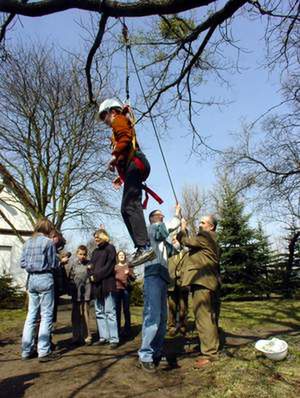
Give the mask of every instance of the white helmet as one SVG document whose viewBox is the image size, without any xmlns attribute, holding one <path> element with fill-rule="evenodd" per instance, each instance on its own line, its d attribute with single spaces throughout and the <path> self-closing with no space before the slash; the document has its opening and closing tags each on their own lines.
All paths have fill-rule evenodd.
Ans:
<svg viewBox="0 0 300 398">
<path fill-rule="evenodd" d="M 101 114 L 104 112 L 110 112 L 108 111 L 112 108 L 120 108 L 122 111 L 123 107 L 123 106 L 121 102 L 116 99 L 112 98 L 111 99 L 107 99 L 102 102 L 99 107 L 98 113 L 100 120 L 101 118 Z"/>
</svg>

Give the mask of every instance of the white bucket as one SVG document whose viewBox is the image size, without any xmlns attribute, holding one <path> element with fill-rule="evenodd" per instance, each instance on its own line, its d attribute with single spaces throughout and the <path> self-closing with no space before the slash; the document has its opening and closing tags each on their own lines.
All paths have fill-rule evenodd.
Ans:
<svg viewBox="0 0 300 398">
<path fill-rule="evenodd" d="M 288 351 L 288 344 L 283 340 L 279 339 L 275 337 L 269 340 L 258 340 L 255 345 L 255 348 L 259 351 L 263 353 L 266 357 L 275 361 L 279 361 L 284 359 L 287 355 Z"/>
</svg>

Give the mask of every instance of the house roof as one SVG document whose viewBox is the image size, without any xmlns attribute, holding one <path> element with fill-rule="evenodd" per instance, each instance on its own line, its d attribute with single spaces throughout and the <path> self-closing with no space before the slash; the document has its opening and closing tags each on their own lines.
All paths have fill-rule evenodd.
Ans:
<svg viewBox="0 0 300 398">
<path fill-rule="evenodd" d="M 0 235 L 7 235 L 16 236 L 16 232 L 12 229 L 4 228 L 0 228 Z M 33 232 L 32 230 L 16 230 L 19 235 L 24 236 L 31 236 Z"/>
</svg>

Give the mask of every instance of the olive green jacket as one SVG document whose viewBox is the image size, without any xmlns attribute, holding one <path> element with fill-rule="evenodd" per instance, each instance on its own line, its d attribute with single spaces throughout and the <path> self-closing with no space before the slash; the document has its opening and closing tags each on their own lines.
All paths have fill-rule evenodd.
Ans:
<svg viewBox="0 0 300 398">
<path fill-rule="evenodd" d="M 168 286 L 168 290 L 171 291 L 175 290 L 175 286 L 179 286 L 180 287 L 182 282 L 181 280 L 182 272 L 181 274 L 181 269 L 184 263 L 184 258 L 187 254 L 187 252 L 183 250 L 182 250 L 177 253 L 170 257 L 169 256 L 168 262 L 168 266 L 170 278 L 170 283 Z"/>
<path fill-rule="evenodd" d="M 219 287 L 219 248 L 216 240 L 216 236 L 215 232 L 199 231 L 198 235 L 194 237 L 188 238 L 185 232 L 181 232 L 181 236 L 179 238 L 182 244 L 190 249 L 188 254 L 184 258 L 181 270 L 181 276 L 182 286 L 200 285 L 214 291 Z"/>
</svg>

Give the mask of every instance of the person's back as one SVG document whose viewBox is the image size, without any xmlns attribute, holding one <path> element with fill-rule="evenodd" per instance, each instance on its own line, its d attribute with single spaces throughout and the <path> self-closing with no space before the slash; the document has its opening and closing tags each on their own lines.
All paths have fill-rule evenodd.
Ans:
<svg viewBox="0 0 300 398">
<path fill-rule="evenodd" d="M 197 236 L 189 238 L 185 235 L 182 236 L 181 242 L 189 248 L 189 252 L 187 256 L 185 256 L 184 263 L 182 270 L 182 286 L 197 285 L 201 285 L 212 290 L 217 290 L 219 283 L 219 277 L 218 273 L 219 267 L 219 249 L 216 240 L 216 235 L 214 231 L 199 231 Z"/>
<path fill-rule="evenodd" d="M 42 234 L 38 233 L 26 241 L 23 248 L 20 263 L 21 261 L 21 268 L 23 268 L 29 273 L 41 272 L 45 272 L 53 270 L 57 265 L 57 261 L 54 261 L 54 256 L 56 256 L 56 250 L 54 245 L 51 239 Z"/>
<path fill-rule="evenodd" d="M 29 299 L 29 306 L 26 320 L 24 326 L 22 338 L 22 359 L 25 360 L 32 358 L 34 354 L 33 350 L 35 330 L 37 325 L 38 314 L 40 313 L 41 320 L 39 328 L 38 345 L 38 354 L 40 363 L 58 358 L 51 352 L 50 337 L 53 321 L 54 297 L 54 284 L 53 271 L 58 266 L 58 262 L 55 245 L 49 236 L 54 227 L 52 223 L 47 219 L 42 219 L 35 225 L 33 237 L 26 242 L 23 249 L 20 261 L 20 265 L 28 272 L 28 280 L 27 284 Z"/>
</svg>

